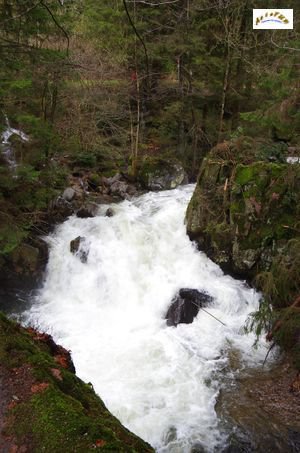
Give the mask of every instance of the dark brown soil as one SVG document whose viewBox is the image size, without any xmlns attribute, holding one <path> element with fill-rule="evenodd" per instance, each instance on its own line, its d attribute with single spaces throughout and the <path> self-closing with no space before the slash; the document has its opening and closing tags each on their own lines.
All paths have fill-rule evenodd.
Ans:
<svg viewBox="0 0 300 453">
<path fill-rule="evenodd" d="M 3 453 L 21 453 L 30 451 L 29 447 L 30 443 L 30 439 L 27 439 L 26 444 L 18 447 L 14 441 L 13 437 L 6 434 L 6 427 L 10 417 L 9 412 L 12 409 L 29 398 L 31 394 L 31 389 L 33 386 L 35 381 L 32 375 L 32 368 L 28 365 L 24 364 L 22 367 L 9 370 L 0 364 L 0 451 Z"/>
</svg>

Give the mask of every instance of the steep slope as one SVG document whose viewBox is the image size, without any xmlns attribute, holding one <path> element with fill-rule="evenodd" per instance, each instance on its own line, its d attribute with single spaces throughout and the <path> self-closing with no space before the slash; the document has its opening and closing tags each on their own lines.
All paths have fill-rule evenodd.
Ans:
<svg viewBox="0 0 300 453">
<path fill-rule="evenodd" d="M 150 452 L 154 450 L 149 445 L 123 427 L 119 421 L 110 414 L 101 400 L 95 393 L 91 385 L 86 384 L 76 377 L 74 368 L 69 352 L 60 346 L 56 345 L 49 335 L 40 333 L 33 329 L 26 329 L 0 315 L 0 451 L 33 452 L 88 452 L 97 450 L 119 452 Z"/>
</svg>

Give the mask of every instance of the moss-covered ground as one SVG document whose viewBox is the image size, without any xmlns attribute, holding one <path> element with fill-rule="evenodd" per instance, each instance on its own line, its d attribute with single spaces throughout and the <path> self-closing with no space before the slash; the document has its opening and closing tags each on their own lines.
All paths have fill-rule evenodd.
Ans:
<svg viewBox="0 0 300 453">
<path fill-rule="evenodd" d="M 26 330 L 19 325 L 9 320 L 1 313 L 0 318 L 0 368 L 1 390 L 0 426 L 3 430 L 0 434 L 0 447 L 7 448 L 16 448 L 10 451 L 29 451 L 33 453 L 47 452 L 51 453 L 66 452 L 88 452 L 97 450 L 115 452 L 149 452 L 153 451 L 151 447 L 121 425 L 119 421 L 111 415 L 101 400 L 95 393 L 91 385 L 86 384 L 73 373 L 67 363 L 68 352 L 54 345 L 47 335 L 41 335 L 33 330 Z"/>
</svg>

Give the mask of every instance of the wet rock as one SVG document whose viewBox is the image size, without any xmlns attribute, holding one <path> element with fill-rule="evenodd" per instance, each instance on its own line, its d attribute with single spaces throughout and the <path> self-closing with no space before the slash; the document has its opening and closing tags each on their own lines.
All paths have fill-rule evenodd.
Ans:
<svg viewBox="0 0 300 453">
<path fill-rule="evenodd" d="M 137 190 L 135 186 L 133 184 L 129 184 L 127 188 L 127 193 L 129 196 L 133 196 L 137 194 Z"/>
<path fill-rule="evenodd" d="M 77 217 L 82 218 L 86 218 L 95 217 L 97 214 L 98 209 L 98 205 L 95 203 L 90 202 L 81 206 L 78 210 L 76 214 Z"/>
<path fill-rule="evenodd" d="M 106 211 L 105 215 L 106 217 L 110 217 L 114 216 L 115 213 L 113 209 L 112 208 L 108 208 Z"/>
<path fill-rule="evenodd" d="M 70 202 L 65 199 L 61 196 L 59 196 L 52 204 L 52 206 L 50 206 L 51 210 L 51 223 L 54 223 L 63 221 L 70 216 L 74 214 L 74 208 Z"/>
<path fill-rule="evenodd" d="M 257 445 L 254 444 L 249 433 L 245 432 L 239 427 L 235 426 L 230 435 L 228 439 L 226 447 L 222 448 L 222 453 L 250 453 L 257 450 Z"/>
<path fill-rule="evenodd" d="M 300 428 L 299 405 L 298 397 L 289 392 L 290 379 L 295 373 L 288 360 L 282 360 L 278 363 L 274 364 L 271 369 L 258 368 L 250 370 L 240 371 L 238 380 L 233 384 L 223 386 L 217 398 L 215 409 L 224 431 L 228 436 L 226 444 L 220 452 L 224 453 L 255 452 L 261 453 L 270 452 L 299 452 Z"/>
<path fill-rule="evenodd" d="M 212 301 L 212 297 L 207 294 L 208 293 L 201 292 L 195 289 L 181 288 L 178 293 L 173 299 L 171 305 L 168 310 L 166 315 L 167 325 L 170 326 L 176 326 L 181 323 L 192 323 L 194 318 L 196 317 L 201 307 L 205 306 Z"/>
<path fill-rule="evenodd" d="M 70 242 L 70 252 L 75 255 L 77 255 L 82 263 L 86 263 L 88 257 L 89 251 L 86 247 L 86 238 L 84 237 L 78 236 Z"/>
<path fill-rule="evenodd" d="M 62 198 L 67 201 L 70 202 L 72 201 L 76 194 L 74 189 L 70 187 L 68 188 L 66 188 L 63 193 Z"/>
<path fill-rule="evenodd" d="M 205 453 L 206 451 L 206 450 L 203 445 L 199 442 L 195 443 L 191 448 L 191 452 L 189 453 Z"/>
<path fill-rule="evenodd" d="M 138 176 L 139 181 L 144 189 L 155 191 L 173 189 L 177 187 L 177 186 L 186 182 L 186 174 L 180 162 L 175 159 L 147 158 L 141 165 Z"/>
<path fill-rule="evenodd" d="M 127 194 L 128 184 L 122 181 L 116 180 L 110 187 L 110 192 L 112 195 L 116 195 L 121 197 L 121 198 L 125 199 Z"/>
</svg>

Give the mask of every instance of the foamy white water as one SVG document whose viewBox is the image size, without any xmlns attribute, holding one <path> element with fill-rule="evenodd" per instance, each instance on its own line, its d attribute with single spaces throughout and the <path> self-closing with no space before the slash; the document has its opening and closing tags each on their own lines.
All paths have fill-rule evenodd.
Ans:
<svg viewBox="0 0 300 453">
<path fill-rule="evenodd" d="M 25 133 L 18 129 L 12 128 L 10 125 L 7 115 L 5 115 L 6 128 L 3 132 L 1 136 L 2 153 L 6 160 L 9 166 L 14 170 L 17 165 L 15 155 L 12 147 L 9 140 L 12 135 L 16 135 L 20 137 L 21 140 L 25 142 L 29 140 L 29 138 Z"/>
<path fill-rule="evenodd" d="M 263 360 L 266 350 L 263 345 L 257 350 L 253 350 L 253 335 L 244 335 L 243 326 L 247 315 L 258 307 L 258 295 L 240 282 L 223 275 L 222 271 L 194 246 L 187 236 L 184 221 L 185 211 L 194 187 L 190 185 L 171 191 L 146 194 L 130 202 L 126 201 L 114 206 L 115 214 L 112 218 L 103 216 L 108 206 L 99 206 L 99 216 L 88 219 L 71 218 L 61 225 L 49 239 L 51 248 L 45 285 L 28 314 L 28 320 L 53 334 L 55 340 L 71 350 L 77 373 L 83 380 L 90 381 L 109 409 L 124 425 L 154 446 L 158 452 L 188 453 L 193 445 L 201 444 L 207 452 L 221 447 L 226 440 L 220 429 L 214 407 L 219 389 L 230 370 L 228 366 L 228 353 L 231 348 L 240 352 L 241 366 L 257 364 Z M 207 310 L 224 322 L 224 326 L 201 310 L 192 324 L 167 327 L 164 317 L 174 295 L 182 286 L 208 292 L 215 300 Z M 70 241 L 79 235 L 86 237 L 86 245 L 89 249 L 88 262 L 84 263 L 70 252 Z"/>
</svg>

